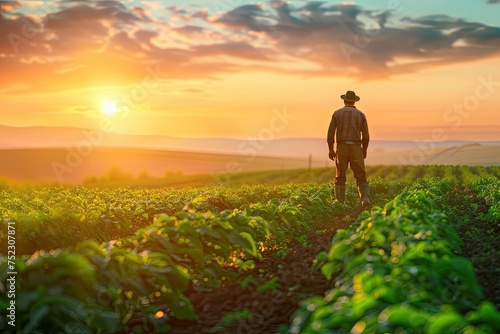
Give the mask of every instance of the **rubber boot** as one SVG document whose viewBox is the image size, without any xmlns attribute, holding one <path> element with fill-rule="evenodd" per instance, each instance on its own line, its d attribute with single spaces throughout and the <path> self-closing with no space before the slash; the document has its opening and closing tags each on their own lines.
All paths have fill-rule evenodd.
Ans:
<svg viewBox="0 0 500 334">
<path fill-rule="evenodd" d="M 335 196 L 338 201 L 343 204 L 344 204 L 345 198 L 345 185 L 335 185 Z"/>
<path fill-rule="evenodd" d="M 362 184 L 358 186 L 358 189 L 362 206 L 364 208 L 370 206 L 370 193 L 369 184 Z"/>
</svg>

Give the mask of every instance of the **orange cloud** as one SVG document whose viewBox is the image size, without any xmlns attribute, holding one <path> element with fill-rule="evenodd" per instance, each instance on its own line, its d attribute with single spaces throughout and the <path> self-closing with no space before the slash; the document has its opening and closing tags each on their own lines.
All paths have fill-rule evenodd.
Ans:
<svg viewBox="0 0 500 334">
<path fill-rule="evenodd" d="M 317 1 L 298 6 L 275 2 L 270 8 L 263 5 L 243 5 L 210 15 L 208 10 L 173 7 L 163 8 L 156 6 L 155 12 L 139 7 L 129 7 L 124 3 L 116 1 L 61 2 L 50 12 L 37 17 L 19 12 L 21 6 L 15 1 L 2 2 L 1 22 L 4 33 L 0 38 L 0 58 L 3 74 L 0 80 L 0 92 L 15 93 L 54 91 L 101 86 L 124 85 L 143 80 L 148 66 L 159 65 L 174 79 L 213 78 L 223 74 L 247 71 L 256 69 L 306 77 L 329 77 L 348 76 L 362 80 L 378 79 L 423 70 L 428 68 L 500 56 L 500 28 L 440 15 L 394 20 L 388 25 L 391 12 L 368 10 L 351 3 L 339 4 Z M 174 24 L 164 17 L 177 18 Z"/>
</svg>

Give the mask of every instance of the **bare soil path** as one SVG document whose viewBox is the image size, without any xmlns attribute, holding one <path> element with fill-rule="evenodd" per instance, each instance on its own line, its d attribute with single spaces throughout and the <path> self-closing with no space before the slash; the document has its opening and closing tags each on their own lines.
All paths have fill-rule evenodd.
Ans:
<svg viewBox="0 0 500 334">
<path fill-rule="evenodd" d="M 281 325 L 288 325 L 292 314 L 297 309 L 299 301 L 312 295 L 321 295 L 332 288 L 333 280 L 328 281 L 319 271 L 311 272 L 311 267 L 316 256 L 321 251 L 328 251 L 331 245 L 332 238 L 338 229 L 347 228 L 352 222 L 352 217 L 357 217 L 362 210 L 355 208 L 345 215 L 339 217 L 337 221 L 322 224 L 315 230 L 309 233 L 305 244 L 295 241 L 288 245 L 289 252 L 283 257 L 276 258 L 270 250 L 263 253 L 263 262 L 257 262 L 254 269 L 246 272 L 236 281 L 228 282 L 225 286 L 210 292 L 191 292 L 188 296 L 192 303 L 198 316 L 198 321 L 182 321 L 176 320 L 171 323 L 172 329 L 169 333 L 179 334 L 184 333 L 225 333 L 238 334 L 242 333 L 254 334 L 277 333 Z M 250 316 L 243 319 L 236 320 L 219 331 L 209 331 L 221 321 L 228 312 L 238 312 L 246 309 L 250 312 Z M 276 277 L 279 287 L 262 292 L 257 291 L 255 285 L 250 284 L 242 289 L 241 283 L 249 274 L 262 284 Z"/>
<path fill-rule="evenodd" d="M 255 269 L 245 272 L 239 279 L 211 292 L 189 292 L 188 296 L 192 303 L 198 316 L 198 321 L 187 321 L 171 320 L 172 329 L 169 333 L 177 334 L 192 333 L 269 334 L 278 332 L 281 325 L 289 325 L 291 315 L 297 310 L 299 301 L 312 295 L 322 295 L 333 287 L 333 280 L 328 281 L 319 271 L 311 272 L 311 267 L 316 256 L 321 251 L 328 251 L 331 245 L 331 241 L 337 230 L 347 228 L 361 212 L 359 206 L 336 218 L 332 218 L 331 222 L 321 224 L 313 231 L 308 234 L 306 245 L 296 240 L 287 245 L 290 250 L 284 257 L 276 257 L 276 252 L 267 251 L 263 253 L 263 262 L 257 262 Z M 463 241 L 461 255 L 469 259 L 473 263 L 479 284 L 483 287 L 486 299 L 492 302 L 500 310 L 500 281 L 499 277 L 500 259 L 500 224 L 483 221 L 481 216 L 488 211 L 485 201 L 469 189 L 462 189 L 460 192 L 456 190 L 450 194 L 449 204 L 455 207 L 457 213 L 473 217 L 467 224 L 459 227 L 460 235 Z M 256 285 L 248 284 L 244 289 L 241 284 L 251 274 L 261 285 L 276 277 L 279 287 L 262 292 L 257 291 Z M 227 323 L 215 330 L 214 326 L 218 325 L 229 312 L 238 312 L 248 309 L 250 315 Z M 471 213 L 472 204 L 476 204 L 476 212 Z"/>
</svg>

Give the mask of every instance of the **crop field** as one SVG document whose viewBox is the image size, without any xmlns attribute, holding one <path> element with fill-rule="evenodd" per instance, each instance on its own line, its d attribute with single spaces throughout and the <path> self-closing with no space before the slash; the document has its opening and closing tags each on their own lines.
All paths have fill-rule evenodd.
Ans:
<svg viewBox="0 0 500 334">
<path fill-rule="evenodd" d="M 81 186 L 18 186 L 0 182 L 0 333 L 461 333 L 500 333 L 500 167 L 436 166 L 372 166 L 367 169 L 372 193 L 372 206 L 366 210 L 361 209 L 355 184 L 349 178 L 345 205 L 335 202 L 332 197 L 334 169 L 322 169 L 233 174 L 227 184 L 215 185 L 209 176 L 178 177 L 173 184 L 165 184 L 165 180 L 148 180 L 148 186 L 98 183 Z"/>
</svg>

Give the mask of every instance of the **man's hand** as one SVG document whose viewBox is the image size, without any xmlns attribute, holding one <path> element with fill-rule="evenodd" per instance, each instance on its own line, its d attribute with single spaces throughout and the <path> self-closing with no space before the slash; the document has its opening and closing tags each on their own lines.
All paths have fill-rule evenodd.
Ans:
<svg viewBox="0 0 500 334">
<path fill-rule="evenodd" d="M 367 141 L 362 141 L 362 142 L 363 158 L 366 159 L 367 155 L 367 150 L 369 142 Z"/>
<path fill-rule="evenodd" d="M 329 158 L 332 160 L 334 160 L 336 156 L 336 152 L 334 150 L 330 150 L 329 153 Z"/>
</svg>

